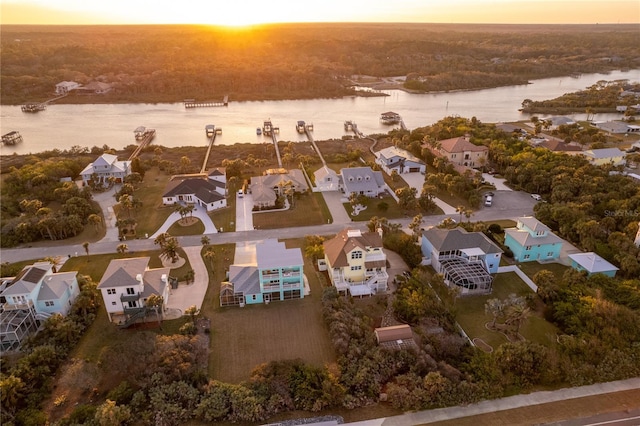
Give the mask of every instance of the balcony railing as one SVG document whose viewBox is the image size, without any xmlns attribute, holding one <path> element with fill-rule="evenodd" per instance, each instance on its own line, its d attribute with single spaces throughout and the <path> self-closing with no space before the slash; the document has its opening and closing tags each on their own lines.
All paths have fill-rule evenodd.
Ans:
<svg viewBox="0 0 640 426">
<path fill-rule="evenodd" d="M 31 300 L 27 300 L 26 303 L 22 303 L 16 304 L 6 303 L 2 304 L 2 308 L 4 311 L 19 310 L 27 310 L 32 308 L 33 307 L 33 303 Z"/>
<path fill-rule="evenodd" d="M 137 294 L 121 294 L 120 298 L 121 302 L 127 302 L 136 301 L 140 299 L 140 293 L 135 293 Z"/>
</svg>

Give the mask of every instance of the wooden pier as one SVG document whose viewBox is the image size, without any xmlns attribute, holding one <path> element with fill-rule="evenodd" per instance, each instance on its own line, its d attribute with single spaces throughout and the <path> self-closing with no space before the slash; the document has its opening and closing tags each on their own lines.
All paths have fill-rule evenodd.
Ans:
<svg viewBox="0 0 640 426">
<path fill-rule="evenodd" d="M 344 128 L 346 132 L 352 131 L 355 135 L 356 137 L 361 138 L 365 138 L 364 134 L 358 130 L 357 124 L 354 121 L 348 120 L 344 122 Z"/>
<path fill-rule="evenodd" d="M 156 129 L 148 129 L 141 126 L 137 128 L 134 132 L 136 136 L 136 140 L 140 142 L 138 146 L 131 155 L 128 160 L 130 161 L 137 157 L 143 149 L 151 143 L 156 134 Z M 141 139 L 137 139 L 139 134 L 141 135 Z M 142 133 L 138 132 L 142 129 Z"/>
<path fill-rule="evenodd" d="M 188 108 L 209 107 L 217 107 L 228 106 L 228 95 L 225 95 L 222 101 L 197 101 L 194 99 L 186 99 L 183 101 L 185 108 L 190 109 Z"/>
<path fill-rule="evenodd" d="M 2 143 L 5 145 L 15 145 L 15 144 L 23 142 L 23 139 L 19 132 L 15 131 L 12 131 L 2 136 Z"/>
<path fill-rule="evenodd" d="M 315 142 L 313 137 L 311 133 L 313 130 L 313 125 L 306 125 L 304 129 L 304 131 L 309 141 L 318 155 L 324 167 L 325 165 L 326 167 L 326 162 L 321 153 L 318 147 Z"/>
<path fill-rule="evenodd" d="M 209 142 L 207 150 L 202 165 L 200 172 L 202 174 L 207 171 L 207 165 L 211 150 L 214 145 L 215 141 L 217 135 L 222 133 L 222 128 L 217 128 L 213 125 L 208 125 L 205 127 L 207 136 L 209 138 Z"/>
</svg>

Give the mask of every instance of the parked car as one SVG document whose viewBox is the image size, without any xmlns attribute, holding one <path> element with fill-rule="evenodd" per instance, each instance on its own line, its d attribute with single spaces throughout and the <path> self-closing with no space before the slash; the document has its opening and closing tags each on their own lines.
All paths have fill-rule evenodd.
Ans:
<svg viewBox="0 0 640 426">
<path fill-rule="evenodd" d="M 485 199 L 484 205 L 488 207 L 492 205 L 492 199 L 493 197 L 489 195 Z"/>
<path fill-rule="evenodd" d="M 243 198 L 244 193 L 243 190 L 238 190 L 238 198 Z"/>
<path fill-rule="evenodd" d="M 534 200 L 539 201 L 543 200 L 542 199 L 542 197 L 538 194 L 531 194 L 531 196 Z"/>
</svg>

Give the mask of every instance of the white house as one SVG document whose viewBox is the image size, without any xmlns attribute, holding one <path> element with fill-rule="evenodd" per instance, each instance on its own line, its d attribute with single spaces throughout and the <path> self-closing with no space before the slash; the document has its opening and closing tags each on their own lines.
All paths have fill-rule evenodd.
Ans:
<svg viewBox="0 0 640 426">
<path fill-rule="evenodd" d="M 67 315 L 80 292 L 77 280 L 77 272 L 54 273 L 52 264 L 48 262 L 38 262 L 24 268 L 16 277 L 3 281 L 0 290 L 0 299 L 2 299 L 2 309 L 0 313 L 0 350 L 17 349 L 23 339 L 37 330 L 40 322 L 54 314 Z"/>
<path fill-rule="evenodd" d="M 320 192 L 327 191 L 338 191 L 340 188 L 340 176 L 332 169 L 325 165 L 319 169 L 314 172 L 315 190 Z"/>
<path fill-rule="evenodd" d="M 346 196 L 350 196 L 351 194 L 364 195 L 370 197 L 376 197 L 380 194 L 383 193 L 386 187 L 382 173 L 379 171 L 374 171 L 369 167 L 357 167 L 355 168 L 343 168 L 341 171 L 342 189 Z"/>
<path fill-rule="evenodd" d="M 391 146 L 383 149 L 375 153 L 376 158 L 375 162 L 390 176 L 394 169 L 398 174 L 419 172 L 424 174 L 426 171 L 426 164 L 412 153 L 394 146 Z"/>
<path fill-rule="evenodd" d="M 301 169 L 292 169 L 288 170 L 282 169 L 276 169 L 274 170 L 268 170 L 265 175 L 253 177 L 251 179 L 250 190 L 254 206 L 260 208 L 275 206 L 278 196 L 283 195 L 287 188 L 291 188 L 295 193 L 303 193 L 307 191 L 309 187 Z"/>
<path fill-rule="evenodd" d="M 79 88 L 80 84 L 76 82 L 72 81 L 63 81 L 57 84 L 56 83 L 56 88 L 55 90 L 56 94 L 60 95 L 67 94 L 71 91 Z"/>
<path fill-rule="evenodd" d="M 110 177 L 114 178 L 116 183 L 122 183 L 125 177 L 131 174 L 131 161 L 119 161 L 116 155 L 108 154 L 103 154 L 93 162 L 86 166 L 85 169 L 80 172 L 84 185 L 86 185 L 96 177 L 98 183 L 102 183 L 106 186 Z"/>
<path fill-rule="evenodd" d="M 177 203 L 202 205 L 209 211 L 227 207 L 226 190 L 226 175 L 223 169 L 215 169 L 207 174 L 189 175 L 175 176 L 168 182 L 162 197 L 164 205 L 172 205 Z"/>
<path fill-rule="evenodd" d="M 105 307 L 111 321 L 125 326 L 133 323 L 139 319 L 145 318 L 148 313 L 146 303 L 149 296 L 154 295 L 162 296 L 165 308 L 169 300 L 169 278 L 170 268 L 158 268 L 152 269 L 148 268 L 149 257 L 117 259 L 111 261 L 103 275 L 98 287 L 101 292 Z"/>
<path fill-rule="evenodd" d="M 609 133 L 617 134 L 640 133 L 640 125 L 633 125 L 625 122 L 619 121 L 609 121 L 605 122 L 596 122 L 592 124 L 599 129 L 600 129 Z"/>
</svg>

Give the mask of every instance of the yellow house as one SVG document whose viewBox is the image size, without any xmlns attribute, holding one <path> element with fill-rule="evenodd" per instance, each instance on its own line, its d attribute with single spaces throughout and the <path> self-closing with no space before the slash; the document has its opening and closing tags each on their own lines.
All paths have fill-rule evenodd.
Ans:
<svg viewBox="0 0 640 426">
<path fill-rule="evenodd" d="M 617 148 L 604 148 L 602 149 L 593 149 L 584 151 L 583 154 L 588 160 L 592 164 L 597 166 L 611 164 L 615 166 L 624 165 L 625 163 L 625 152 Z"/>
<path fill-rule="evenodd" d="M 383 250 L 382 237 L 378 232 L 363 232 L 353 229 L 345 229 L 339 233 L 332 239 L 324 242 L 325 261 L 331 282 L 339 292 L 347 292 L 353 296 L 373 295 L 387 290 L 388 276 L 386 269 L 386 255 Z"/>
</svg>

